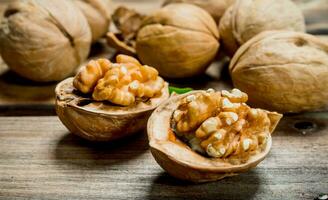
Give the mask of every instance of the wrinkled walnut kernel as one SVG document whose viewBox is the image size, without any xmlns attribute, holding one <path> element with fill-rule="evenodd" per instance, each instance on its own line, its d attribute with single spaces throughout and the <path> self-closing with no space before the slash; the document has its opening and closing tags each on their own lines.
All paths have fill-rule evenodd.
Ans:
<svg viewBox="0 0 328 200">
<path fill-rule="evenodd" d="M 96 85 L 99 79 L 103 77 L 107 71 L 111 68 L 111 64 L 112 65 L 110 61 L 106 59 L 99 59 L 95 61 L 91 60 L 86 66 L 82 67 L 75 77 L 73 83 L 74 87 L 83 93 L 88 94 L 86 93 L 91 93 Z"/>
<path fill-rule="evenodd" d="M 221 92 L 215 92 L 211 90 L 207 92 L 202 92 L 188 96 L 182 100 L 179 106 L 173 115 L 173 124 L 177 135 L 182 137 L 182 139 L 187 140 L 192 149 L 202 154 L 206 153 L 210 157 L 226 159 L 235 158 L 245 160 L 251 155 L 255 154 L 263 149 L 266 145 L 267 139 L 270 135 L 270 128 L 272 125 L 267 111 L 259 109 L 254 109 L 245 104 L 248 98 L 246 94 L 237 89 L 234 89 L 230 92 L 224 90 Z"/>
<path fill-rule="evenodd" d="M 151 67 L 145 65 L 141 65 L 138 60 L 132 57 L 124 55 L 119 55 L 115 58 L 117 63 L 112 64 L 107 59 L 100 59 L 96 61 L 90 61 L 88 65 L 82 68 L 76 76 L 74 80 L 74 87 L 84 93 L 92 93 L 92 98 L 97 101 L 108 101 L 117 105 L 128 106 L 133 104 L 136 102 L 136 98 L 151 98 L 160 93 L 164 85 L 164 80 L 158 76 L 158 71 Z"/>
<path fill-rule="evenodd" d="M 203 121 L 210 117 L 215 115 L 218 109 L 216 109 L 219 105 L 221 96 L 220 93 L 208 93 L 204 92 L 193 95 L 188 96 L 184 99 L 182 101 L 178 109 L 174 113 L 174 118 L 177 123 L 177 127 L 178 132 L 187 132 L 193 130 L 199 126 Z"/>
</svg>

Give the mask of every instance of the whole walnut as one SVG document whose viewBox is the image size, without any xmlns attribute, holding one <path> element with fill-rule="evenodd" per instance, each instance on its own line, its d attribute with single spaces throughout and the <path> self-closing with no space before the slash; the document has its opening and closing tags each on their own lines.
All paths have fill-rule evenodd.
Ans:
<svg viewBox="0 0 328 200">
<path fill-rule="evenodd" d="M 91 29 L 92 35 L 92 40 L 95 41 L 106 34 L 108 32 L 111 16 L 110 10 L 111 4 L 110 6 L 111 2 L 110 0 L 77 0 L 76 3 L 85 16 L 88 22 Z"/>
<path fill-rule="evenodd" d="M 6 10 L 0 26 L 0 51 L 3 59 L 13 71 L 26 78 L 36 81 L 55 81 L 60 80 L 72 74 L 76 69 L 86 58 L 89 52 L 91 41 L 91 32 L 87 21 L 80 10 L 71 1 L 61 0 L 52 1 L 36 0 L 28 0 L 24 1 L 17 1 L 10 3 Z"/>
<path fill-rule="evenodd" d="M 136 46 L 137 55 L 143 63 L 152 66 L 156 68 L 162 76 L 173 78 L 180 78 L 193 76 L 204 72 L 215 56 L 219 48 L 219 44 L 218 41 L 219 37 L 215 21 L 213 19 L 206 11 L 196 6 L 189 4 L 181 4 L 170 4 L 162 8 L 146 18 L 142 26 L 137 35 Z"/>
<path fill-rule="evenodd" d="M 241 45 L 254 36 L 263 31 L 274 30 L 286 30 L 304 32 L 305 30 L 305 26 L 304 17 L 300 9 L 290 0 L 236 0 L 234 4 L 227 9 L 220 22 L 219 30 L 224 50 L 231 57 Z"/>
<path fill-rule="evenodd" d="M 255 106 L 281 112 L 297 112 L 310 111 L 328 108 L 328 43 L 314 36 L 303 33 L 287 31 L 271 31 L 264 32 L 256 36 L 241 46 L 234 56 L 229 67 L 234 86 L 249 94 L 249 103 Z"/>
<path fill-rule="evenodd" d="M 165 6 L 166 5 L 173 3 L 188 3 L 193 4 L 202 8 L 209 12 L 211 15 L 215 20 L 218 23 L 223 15 L 225 11 L 230 5 L 234 3 L 235 0 L 166 0 L 163 5 Z"/>
</svg>

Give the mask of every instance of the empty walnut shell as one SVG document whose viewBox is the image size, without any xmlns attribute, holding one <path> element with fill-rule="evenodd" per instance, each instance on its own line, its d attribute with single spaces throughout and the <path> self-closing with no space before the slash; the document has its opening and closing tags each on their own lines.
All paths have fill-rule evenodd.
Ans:
<svg viewBox="0 0 328 200">
<path fill-rule="evenodd" d="M 282 31 L 271 31 L 262 33 L 253 38 L 242 46 L 236 53 L 231 62 L 230 67 L 230 71 L 234 85 L 249 95 L 249 102 L 251 105 L 284 113 L 289 112 L 298 112 L 318 110 L 327 108 L 328 104 L 328 43 L 323 41 L 316 37 L 305 33 Z"/>
<path fill-rule="evenodd" d="M 137 55 L 143 63 L 154 67 L 158 70 L 161 76 L 172 78 L 180 78 L 194 76 L 204 72 L 215 56 L 219 47 L 218 38 L 219 38 L 216 24 L 212 17 L 204 10 L 194 5 L 181 3 L 179 4 L 170 4 L 162 8 L 146 18 L 141 29 L 139 31 L 137 36 L 136 45 Z"/>
<path fill-rule="evenodd" d="M 118 106 L 108 103 L 92 101 L 92 99 L 80 94 L 73 86 L 73 78 L 68 78 L 57 85 L 55 90 L 56 94 L 56 112 L 63 124 L 73 133 L 86 139 L 94 141 L 108 141 L 118 139 L 135 133 L 145 128 L 148 119 L 153 110 L 161 103 L 169 97 L 168 89 L 168 85 L 166 84 L 162 91 L 161 95 L 156 96 L 144 102 L 140 102 L 133 106 L 125 107 Z"/>
<path fill-rule="evenodd" d="M 110 14 L 111 1 L 109 0 L 77 0 L 76 3 L 86 18 L 90 27 L 92 34 L 92 40 L 95 41 L 106 34 L 108 32 L 111 16 L 110 18 L 111 12 Z"/>
<path fill-rule="evenodd" d="M 287 30 L 305 32 L 305 24 L 303 15 L 301 11 L 292 1 L 288 0 L 237 0 L 234 4 L 227 9 L 220 22 L 219 31 L 224 51 L 231 57 L 241 45 L 254 36 L 263 31 L 272 30 Z"/>
<path fill-rule="evenodd" d="M 200 91 L 194 91 L 189 93 L 172 97 L 160 105 L 153 113 L 149 119 L 147 129 L 151 152 L 158 164 L 171 175 L 177 178 L 194 182 L 205 182 L 218 180 L 229 176 L 233 176 L 246 171 L 257 166 L 266 156 L 269 152 L 271 148 L 272 142 L 271 135 L 267 139 L 267 143 L 265 147 L 261 152 L 251 156 L 246 163 L 234 165 L 219 159 L 205 157 L 197 153 L 184 143 L 177 138 L 171 127 L 171 120 L 173 113 L 178 107 L 182 99 L 192 94 L 195 94 Z M 277 120 L 272 126 L 271 130 L 273 131 L 279 120 Z"/>
<path fill-rule="evenodd" d="M 193 4 L 202 8 L 210 13 L 217 23 L 219 22 L 226 9 L 232 4 L 233 4 L 234 0 L 166 0 L 163 5 L 165 6 L 166 5 L 173 3 L 188 3 Z"/>
<path fill-rule="evenodd" d="M 0 51 L 3 59 L 13 71 L 24 77 L 32 80 L 41 82 L 62 80 L 73 73 L 76 69 L 86 58 L 89 52 L 91 41 L 91 33 L 87 21 L 77 6 L 70 1 L 62 0 L 50 1 L 30 0 L 24 1 L 12 1 L 6 10 L 0 28 Z"/>
</svg>

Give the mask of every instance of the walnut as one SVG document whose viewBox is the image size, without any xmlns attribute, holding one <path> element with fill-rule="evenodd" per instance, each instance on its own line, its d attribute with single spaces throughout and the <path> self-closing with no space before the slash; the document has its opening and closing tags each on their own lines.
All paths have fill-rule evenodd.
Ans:
<svg viewBox="0 0 328 200">
<path fill-rule="evenodd" d="M 136 54 L 135 46 L 136 44 L 136 36 L 142 24 L 142 22 L 145 17 L 145 16 L 132 9 L 127 8 L 123 6 L 119 6 L 114 12 L 112 16 L 114 25 L 117 29 L 117 32 L 108 32 L 106 36 L 108 45 L 114 48 L 119 52 L 125 54 L 135 56 Z"/>
<path fill-rule="evenodd" d="M 97 60 L 92 60 L 85 66 L 81 68 L 75 77 L 73 83 L 74 87 L 83 93 L 87 94 L 93 92 L 93 90 L 97 83 L 100 78 L 104 77 L 105 73 L 110 69 L 112 65 L 110 61 L 106 59 L 99 59 Z"/>
<path fill-rule="evenodd" d="M 200 153 L 206 152 L 208 156 L 219 158 L 223 158 L 235 161 L 242 162 L 247 161 L 250 155 L 260 152 L 266 144 L 266 140 L 270 135 L 272 128 L 276 124 L 276 120 L 271 121 L 268 112 L 260 109 L 253 109 L 245 104 L 248 98 L 246 93 L 234 88 L 231 92 L 224 90 L 221 92 L 202 92 L 188 96 L 181 100 L 180 106 L 176 110 L 173 115 L 173 120 L 176 125 L 176 130 L 179 135 L 189 140 L 189 144 Z M 184 126 L 190 129 L 183 129 L 180 124 L 184 124 Z M 215 100 L 214 104 L 209 99 Z M 194 142 L 196 137 L 198 142 Z M 193 109 L 184 109 L 191 107 Z M 176 113 L 179 113 L 178 118 Z"/>
<path fill-rule="evenodd" d="M 163 5 L 165 6 L 166 5 L 173 3 L 188 3 L 196 5 L 202 8 L 210 13 L 217 23 L 219 23 L 220 20 L 225 11 L 235 0 L 166 0 Z"/>
<path fill-rule="evenodd" d="M 195 95 L 190 95 L 183 99 L 177 110 L 175 111 L 173 116 L 177 123 L 177 127 L 176 127 L 179 132 L 187 132 L 192 130 L 199 126 L 204 120 L 214 115 L 215 115 L 221 97 L 220 93 L 214 93 L 210 95 L 204 91 L 203 93 L 199 93 Z"/>
<path fill-rule="evenodd" d="M 316 37 L 308 34 L 296 32 L 282 31 L 275 31 L 271 32 L 265 32 L 258 35 L 246 43 L 237 51 L 230 64 L 230 71 L 234 85 L 247 93 L 249 97 L 249 103 L 254 106 L 266 109 L 278 111 L 284 113 L 290 112 L 294 113 L 308 111 L 323 110 L 328 107 L 328 55 L 328 44 Z"/>
<path fill-rule="evenodd" d="M 103 78 L 98 81 L 97 85 L 94 90 L 92 97 L 98 101 L 109 101 L 115 104 L 124 106 L 128 106 L 135 103 L 136 97 L 143 98 L 143 97 L 150 98 L 159 93 L 164 86 L 164 80 L 158 76 L 157 70 L 148 66 L 129 66 L 123 63 L 117 65 L 108 71 Z"/>
<path fill-rule="evenodd" d="M 117 63 L 122 63 L 126 64 L 131 63 L 129 64 L 134 64 L 140 67 L 141 65 L 141 63 L 135 58 L 134 57 L 121 54 L 119 55 L 117 55 L 116 60 Z"/>
<path fill-rule="evenodd" d="M 75 0 L 76 5 L 78 6 L 83 13 L 87 20 L 91 30 L 92 34 L 92 41 L 96 41 L 107 33 L 109 29 L 109 27 L 111 16 L 110 10 L 111 6 L 111 1 L 109 0 Z"/>
<path fill-rule="evenodd" d="M 305 32 L 305 24 L 303 15 L 301 11 L 292 1 L 288 0 L 236 0 L 234 4 L 227 9 L 220 22 L 219 29 L 220 36 L 223 43 L 223 48 L 229 56 L 233 56 L 233 55 L 239 47 L 254 36 L 263 31 L 270 30 L 287 30 Z"/>
<path fill-rule="evenodd" d="M 56 113 L 65 126 L 73 133 L 86 139 L 94 141 L 110 141 L 125 137 L 140 132 L 146 127 L 148 118 L 156 107 L 169 98 L 168 84 L 159 77 L 157 70 L 148 66 L 141 65 L 138 60 L 132 57 L 124 55 L 117 55 L 115 64 L 106 59 L 101 59 L 90 61 L 86 66 L 82 68 L 76 76 L 64 80 L 57 85 L 55 90 L 56 96 Z"/>
<path fill-rule="evenodd" d="M 204 10 L 191 4 L 175 3 L 166 6 L 153 13 L 144 20 L 141 28 L 138 32 L 136 43 L 136 47 L 137 55 L 143 63 L 155 67 L 159 72 L 161 76 L 172 78 L 180 78 L 198 75 L 204 72 L 214 58 L 219 48 L 219 37 L 216 23 L 210 15 Z"/>
<path fill-rule="evenodd" d="M 132 57 L 124 55 L 119 55 L 115 58 L 117 63 L 112 64 L 108 59 L 99 59 L 96 61 L 90 61 L 86 66 L 81 68 L 79 72 L 75 77 L 73 83 L 75 88 L 81 92 L 86 94 L 91 93 L 94 100 L 99 101 L 109 101 L 117 105 L 128 106 L 133 104 L 136 102 L 136 98 L 151 98 L 160 93 L 164 85 L 164 80 L 158 76 L 158 71 L 155 69 L 146 65 L 141 65 L 139 61 Z"/>
<path fill-rule="evenodd" d="M 149 143 L 152 154 L 160 166 L 171 175 L 178 178 L 195 182 L 204 182 L 218 180 L 228 176 L 233 176 L 253 168 L 263 160 L 269 152 L 272 145 L 272 139 L 271 134 L 274 130 L 282 116 L 281 114 L 260 109 L 255 109 L 250 107 L 245 103 L 247 100 L 247 94 L 237 89 L 230 91 L 226 91 L 216 92 L 212 90 L 206 91 L 195 91 L 185 94 L 174 96 L 167 101 L 161 104 L 153 113 L 148 122 L 147 128 Z M 187 124 L 181 127 L 188 127 L 188 129 L 183 129 L 179 128 L 178 124 Z M 192 109 L 188 108 L 193 104 Z"/>
<path fill-rule="evenodd" d="M 0 26 L 0 51 L 3 59 L 13 71 L 26 78 L 36 81 L 44 82 L 61 80 L 72 74 L 88 56 L 91 43 L 91 32 L 87 21 L 77 6 L 70 1 L 63 0 L 49 1 L 42 1 L 26 0 L 24 1 L 12 1 L 6 10 Z"/>
</svg>

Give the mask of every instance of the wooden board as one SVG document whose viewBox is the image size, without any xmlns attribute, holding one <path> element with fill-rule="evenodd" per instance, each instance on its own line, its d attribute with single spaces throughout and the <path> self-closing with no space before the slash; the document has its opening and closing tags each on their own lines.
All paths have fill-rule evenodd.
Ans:
<svg viewBox="0 0 328 200">
<path fill-rule="evenodd" d="M 29 81 L 18 76 L 11 72 L 9 72 L 7 67 L 0 58 L 0 115 L 33 115 L 37 114 L 42 115 L 49 115 L 54 114 L 54 88 L 57 83 L 42 84 Z M 328 34 L 328 0 L 294 0 L 303 10 L 306 17 L 308 32 L 319 35 L 323 35 Z M 225 87 L 231 87 L 228 73 L 224 72 L 223 75 L 221 72 L 226 62 L 219 58 L 209 69 L 206 74 L 193 79 L 183 80 L 169 80 L 172 85 L 182 87 L 184 86 L 196 88 L 207 88 L 211 87 L 217 89 L 221 89 Z M 113 9 L 120 5 L 124 5 L 135 9 L 144 13 L 150 13 L 162 4 L 162 0 L 114 0 Z M 94 45 L 92 56 L 99 56 L 104 55 L 109 58 L 113 56 L 114 51 L 98 44 L 99 45 Z M 0 13 L 3 12 L 5 5 L 10 1 L 6 0 L 0 2 Z M 102 51 L 107 48 L 106 52 Z"/>
<path fill-rule="evenodd" d="M 158 166 L 148 149 L 148 143 L 145 132 L 123 141 L 111 143 L 96 144 L 84 141 L 69 133 L 56 117 L 0 117 L 0 199 L 62 199 L 113 199 L 117 200 L 124 199 L 156 200 L 167 199 L 260 199 L 266 200 L 275 199 L 313 199 L 321 193 L 328 193 L 328 114 L 308 114 L 300 116 L 290 116 L 283 119 L 273 137 L 273 147 L 268 157 L 256 168 L 246 173 L 216 182 L 196 185 L 180 181 L 171 177 Z M 308 122 L 313 124 L 314 128 L 306 131 L 294 128 L 295 123 Z M 296 126 L 302 127 L 302 123 Z"/>
</svg>

